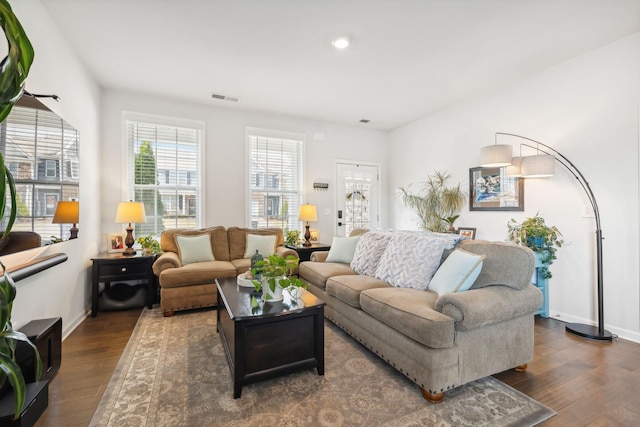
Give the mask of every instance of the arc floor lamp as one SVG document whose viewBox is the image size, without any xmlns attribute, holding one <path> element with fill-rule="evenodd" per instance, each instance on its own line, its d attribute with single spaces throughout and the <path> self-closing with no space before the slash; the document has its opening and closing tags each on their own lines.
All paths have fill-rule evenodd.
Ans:
<svg viewBox="0 0 640 427">
<path fill-rule="evenodd" d="M 481 151 L 482 166 L 508 166 L 512 164 L 511 154 L 512 150 L 510 145 L 497 145 L 497 135 L 509 136 L 523 139 L 535 143 L 535 146 L 522 142 L 520 147 L 525 146 L 536 150 L 536 155 L 518 158 L 513 163 L 520 163 L 520 173 L 523 178 L 532 177 L 545 177 L 552 176 L 554 160 L 566 168 L 578 182 L 585 192 L 594 212 L 596 227 L 597 292 L 598 314 L 598 326 L 579 323 L 566 323 L 566 331 L 585 338 L 606 341 L 611 341 L 613 337 L 611 333 L 604 329 L 603 284 L 603 255 L 602 234 L 599 209 L 593 192 L 584 176 L 568 158 L 550 146 L 527 137 L 510 133 L 496 132 L 496 145 L 483 147 Z"/>
</svg>

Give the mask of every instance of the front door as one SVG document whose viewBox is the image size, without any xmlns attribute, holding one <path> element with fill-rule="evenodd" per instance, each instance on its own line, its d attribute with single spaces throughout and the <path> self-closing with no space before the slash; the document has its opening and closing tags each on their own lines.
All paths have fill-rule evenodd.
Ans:
<svg viewBox="0 0 640 427">
<path fill-rule="evenodd" d="M 353 162 L 337 161 L 336 166 L 336 236 L 348 236 L 353 229 L 360 228 L 370 229 L 379 227 L 379 169 L 377 165 Z"/>
</svg>

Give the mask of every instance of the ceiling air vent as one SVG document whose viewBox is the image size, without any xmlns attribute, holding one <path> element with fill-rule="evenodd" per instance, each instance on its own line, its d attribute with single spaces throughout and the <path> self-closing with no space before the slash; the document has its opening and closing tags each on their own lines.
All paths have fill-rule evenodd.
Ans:
<svg viewBox="0 0 640 427">
<path fill-rule="evenodd" d="M 362 123 L 367 124 L 365 123 L 370 123 L 370 120 L 368 119 L 360 119 L 359 122 Z"/>
<path fill-rule="evenodd" d="M 229 101 L 234 102 L 238 102 L 239 100 L 239 98 L 237 97 L 233 97 L 219 94 L 213 93 L 211 95 L 212 98 L 217 99 Z"/>
</svg>

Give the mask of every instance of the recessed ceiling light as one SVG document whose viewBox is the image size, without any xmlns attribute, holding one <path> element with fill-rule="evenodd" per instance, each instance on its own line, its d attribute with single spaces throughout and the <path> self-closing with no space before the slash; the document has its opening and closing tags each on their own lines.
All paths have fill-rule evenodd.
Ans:
<svg viewBox="0 0 640 427">
<path fill-rule="evenodd" d="M 337 49 L 341 49 L 339 50 L 345 49 L 349 46 L 350 42 L 350 38 L 346 36 L 341 36 L 336 38 L 332 41 L 332 45 Z"/>
</svg>

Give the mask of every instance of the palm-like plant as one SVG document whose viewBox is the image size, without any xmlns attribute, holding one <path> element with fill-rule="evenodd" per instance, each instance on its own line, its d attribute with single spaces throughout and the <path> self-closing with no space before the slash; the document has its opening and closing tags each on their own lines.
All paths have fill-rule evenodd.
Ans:
<svg viewBox="0 0 640 427">
<path fill-rule="evenodd" d="M 7 0 L 0 0 L 0 22 L 8 43 L 8 54 L 0 63 L 0 123 L 6 119 L 15 103 L 22 95 L 24 91 L 24 82 L 29 72 L 34 56 L 34 50 L 20 23 L 14 14 Z M 13 330 L 11 319 L 12 306 L 16 295 L 15 285 L 4 265 L 0 262 L 2 270 L 0 281 L 0 387 L 7 381 L 13 389 L 15 398 L 15 417 L 18 418 L 25 404 L 26 392 L 26 385 L 21 369 L 15 360 L 16 342 L 21 341 L 27 343 L 33 348 L 37 361 L 37 369 L 36 378 L 40 377 L 42 370 L 42 364 L 37 349 L 23 333 Z M 11 199 L 9 218 L 3 234 L 0 238 L 0 244 L 6 241 L 15 220 L 17 207 L 15 185 L 11 174 L 5 165 L 4 158 L 0 152 L 0 219 L 4 218 L 7 205 L 7 188 Z"/>
<path fill-rule="evenodd" d="M 459 184 L 452 186 L 447 186 L 447 182 L 452 176 L 446 172 L 435 171 L 435 174 L 429 176 L 427 182 L 425 182 L 421 192 L 417 194 L 411 193 L 408 188 L 400 187 L 401 196 L 404 204 L 408 207 L 414 210 L 419 217 L 421 222 L 420 226 L 424 229 L 435 232 L 444 232 L 449 231 L 466 201 L 466 197 Z"/>
</svg>

